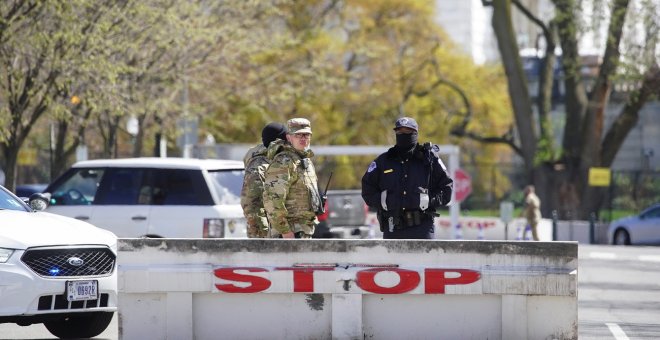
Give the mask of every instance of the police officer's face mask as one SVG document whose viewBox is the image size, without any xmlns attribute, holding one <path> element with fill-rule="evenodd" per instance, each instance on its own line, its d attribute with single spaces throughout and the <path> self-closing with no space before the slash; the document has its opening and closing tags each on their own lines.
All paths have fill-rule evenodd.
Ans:
<svg viewBox="0 0 660 340">
<path fill-rule="evenodd" d="M 417 144 L 418 138 L 418 134 L 417 132 L 414 132 L 410 133 L 397 133 L 396 136 L 396 147 L 400 150 L 409 150 Z"/>
</svg>

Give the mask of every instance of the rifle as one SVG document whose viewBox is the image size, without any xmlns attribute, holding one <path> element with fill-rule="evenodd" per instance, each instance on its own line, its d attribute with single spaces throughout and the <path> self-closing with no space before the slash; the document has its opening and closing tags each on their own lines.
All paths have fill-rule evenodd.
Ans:
<svg viewBox="0 0 660 340">
<path fill-rule="evenodd" d="M 320 194 L 321 207 L 320 210 L 321 210 L 319 215 L 325 213 L 325 204 L 327 200 L 327 194 L 333 173 L 334 172 L 331 172 L 325 187 L 323 194 Z"/>
</svg>

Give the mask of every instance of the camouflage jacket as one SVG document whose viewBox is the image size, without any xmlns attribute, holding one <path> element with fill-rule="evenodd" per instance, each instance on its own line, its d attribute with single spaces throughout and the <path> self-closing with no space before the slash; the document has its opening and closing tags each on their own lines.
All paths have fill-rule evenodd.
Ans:
<svg viewBox="0 0 660 340">
<path fill-rule="evenodd" d="M 260 238 L 267 237 L 269 227 L 265 211 L 263 207 L 263 186 L 264 174 L 269 162 L 267 158 L 267 149 L 263 144 L 259 144 L 248 150 L 243 160 L 245 165 L 245 174 L 241 194 L 241 204 L 247 223 L 247 229 L 248 237 L 253 238 Z"/>
<path fill-rule="evenodd" d="M 274 235 L 283 234 L 290 231 L 295 232 L 301 231 L 309 235 L 313 234 L 317 223 L 316 214 L 321 204 L 316 173 L 311 158 L 314 154 L 310 151 L 298 151 L 289 144 L 281 141 L 275 141 L 268 147 L 268 156 L 270 163 L 265 174 L 263 199 L 266 212 Z"/>
</svg>

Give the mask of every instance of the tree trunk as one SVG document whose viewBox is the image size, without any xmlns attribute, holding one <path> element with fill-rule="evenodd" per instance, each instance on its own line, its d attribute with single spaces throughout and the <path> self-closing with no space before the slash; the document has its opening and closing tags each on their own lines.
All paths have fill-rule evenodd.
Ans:
<svg viewBox="0 0 660 340">
<path fill-rule="evenodd" d="M 53 152 L 53 157 L 51 171 L 51 176 L 53 180 L 58 176 L 62 174 L 67 163 L 67 158 L 64 151 L 65 147 L 66 138 L 69 133 L 69 126 L 68 122 L 64 121 L 58 121 L 55 142 L 55 146 Z"/>
<path fill-rule="evenodd" d="M 608 130 L 602 143 L 602 160 L 603 166 L 608 167 L 612 164 L 619 150 L 628 134 L 637 124 L 639 117 L 639 112 L 648 99 L 653 95 L 660 93 L 660 68 L 657 64 L 653 64 L 645 74 L 642 85 L 639 90 L 633 91 L 629 96 L 629 98 L 622 110 Z"/>
<path fill-rule="evenodd" d="M 53 179 L 62 174 L 67 170 L 72 156 L 74 155 L 75 151 L 80 144 L 81 139 L 81 135 L 85 131 L 78 131 L 79 135 L 75 138 L 73 140 L 69 146 L 66 145 L 66 137 L 71 133 L 69 130 L 69 124 L 65 122 L 58 122 L 58 126 L 55 150 L 54 151 L 51 173 Z"/>
<path fill-rule="evenodd" d="M 144 131 L 145 127 L 145 123 L 148 113 L 143 114 L 138 116 L 137 120 L 138 122 L 138 129 L 137 133 L 134 138 L 134 141 L 132 155 L 134 157 L 142 157 L 142 152 L 144 141 L 145 132 Z"/>
<path fill-rule="evenodd" d="M 93 112 L 90 107 L 77 105 L 72 110 L 72 122 L 78 122 L 77 127 L 72 125 L 69 121 L 58 121 L 58 125 L 55 152 L 54 152 L 51 173 L 53 179 L 66 171 L 70 164 L 71 159 L 80 145 L 84 145 L 84 138 L 86 127 Z M 81 116 L 81 109 L 84 113 Z M 75 127 L 75 131 L 71 132 Z"/>
<path fill-rule="evenodd" d="M 104 138 L 103 152 L 102 157 L 105 158 L 116 158 L 118 152 L 117 147 L 118 129 L 120 117 L 118 116 L 108 116 L 106 124 L 105 129 L 102 134 Z M 104 130 L 103 124 L 101 124 L 99 129 Z"/>
<path fill-rule="evenodd" d="M 597 213 L 604 197 L 604 189 L 588 186 L 588 170 L 595 166 L 610 166 L 623 141 L 637 121 L 638 112 L 651 95 L 660 92 L 660 72 L 655 64 L 647 73 L 641 89 L 632 93 L 622 112 L 604 137 L 604 114 L 608 103 L 612 77 L 616 72 L 620 56 L 618 52 L 629 0 L 614 0 L 603 63 L 600 68 L 592 93 L 588 96 L 581 74 L 582 61 L 578 53 L 578 10 L 576 0 L 552 0 L 557 13 L 552 23 L 556 25 L 563 53 L 561 59 L 566 92 L 565 101 L 565 121 L 561 160 L 534 166 L 533 183 L 537 186 L 542 202 L 542 214 L 548 218 L 551 210 L 556 207 L 560 218 L 573 219 L 587 219 L 592 212 Z M 549 107 L 549 91 L 551 62 L 547 58 L 541 78 L 538 104 L 541 139 L 536 141 L 532 124 L 531 105 L 520 63 L 517 45 L 511 28 L 510 5 L 512 0 L 494 0 L 486 3 L 493 5 L 493 25 L 506 74 L 522 150 L 521 154 L 525 162 L 528 176 L 536 158 L 552 160 L 543 153 L 540 158 L 534 153 L 545 149 L 546 137 L 544 119 Z M 516 5 L 532 20 L 542 25 L 541 21 L 535 18 L 516 0 Z"/>
<path fill-rule="evenodd" d="M 566 91 L 565 98 L 565 102 L 566 120 L 564 129 L 563 146 L 563 156 L 569 171 L 576 166 L 579 160 L 580 150 L 579 142 L 583 117 L 587 106 L 587 95 L 580 72 L 581 64 L 578 52 L 578 46 L 577 37 L 578 27 L 575 16 L 577 8 L 574 0 L 553 0 L 557 10 L 556 19 L 561 48 L 562 48 L 562 66 L 564 74 L 564 83 Z"/>
<path fill-rule="evenodd" d="M 5 187 L 12 192 L 15 191 L 16 185 L 18 152 L 21 144 L 10 141 L 9 143 L 2 145 L 2 149 L 3 159 L 2 167 L 5 173 Z"/>
<path fill-rule="evenodd" d="M 511 0 L 496 0 L 492 2 L 494 10 L 492 23 L 498 43 L 498 47 L 501 54 L 501 58 L 507 75 L 509 96 L 511 100 L 512 104 L 523 157 L 525 164 L 527 179 L 530 183 L 533 179 L 533 162 L 536 151 L 537 143 L 532 121 L 532 104 L 528 91 L 526 78 L 525 78 L 514 31 L 511 22 Z"/>
<path fill-rule="evenodd" d="M 588 179 L 588 172 L 591 167 L 602 167 L 601 152 L 601 144 L 604 127 L 604 115 L 611 90 L 611 78 L 615 75 L 620 57 L 619 47 L 628 6 L 630 0 L 616 0 L 613 5 L 608 32 L 608 37 L 602 63 L 599 70 L 599 74 L 590 97 L 589 105 L 586 112 L 582 127 L 581 140 L 582 149 L 580 158 L 579 177 L 582 196 L 580 214 L 580 218 L 588 219 L 593 213 L 597 214 L 601 206 L 604 193 L 602 188 L 589 186 Z"/>
</svg>

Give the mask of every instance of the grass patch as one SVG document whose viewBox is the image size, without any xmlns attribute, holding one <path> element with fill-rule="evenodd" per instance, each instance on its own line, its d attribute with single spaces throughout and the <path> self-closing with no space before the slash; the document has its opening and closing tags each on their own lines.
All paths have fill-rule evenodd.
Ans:
<svg viewBox="0 0 660 340">
<path fill-rule="evenodd" d="M 610 215 L 610 210 L 601 210 L 600 215 L 600 221 L 608 222 L 614 220 L 624 217 L 639 214 L 639 211 L 636 211 L 619 209 L 617 210 L 612 210 Z M 500 211 L 495 209 L 477 209 L 473 210 L 465 209 L 461 211 L 461 216 L 472 217 L 500 217 Z M 512 217 L 516 218 L 520 216 L 522 209 L 518 208 L 514 210 Z M 543 216 L 543 218 L 552 218 L 552 216 Z"/>
</svg>

